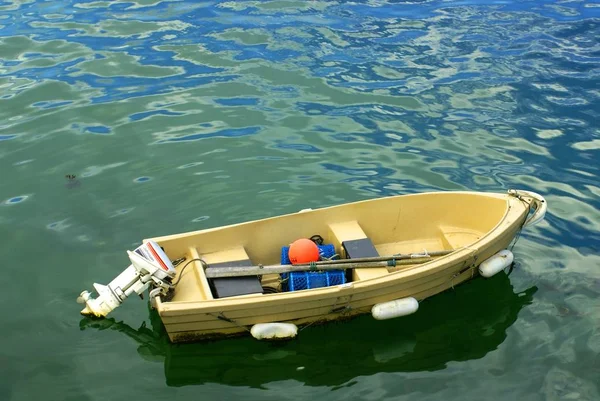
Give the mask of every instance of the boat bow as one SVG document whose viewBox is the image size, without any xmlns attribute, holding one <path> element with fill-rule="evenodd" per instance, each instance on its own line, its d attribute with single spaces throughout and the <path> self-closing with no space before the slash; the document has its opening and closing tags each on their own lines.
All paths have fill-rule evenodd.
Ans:
<svg viewBox="0 0 600 401">
<path fill-rule="evenodd" d="M 508 191 L 509 194 L 527 202 L 527 197 L 529 200 L 529 206 L 534 208 L 534 213 L 525 220 L 523 227 L 533 226 L 543 220 L 545 216 L 547 209 L 547 203 L 544 197 L 537 193 L 531 191 L 521 190 L 515 190 L 513 189 Z"/>
</svg>

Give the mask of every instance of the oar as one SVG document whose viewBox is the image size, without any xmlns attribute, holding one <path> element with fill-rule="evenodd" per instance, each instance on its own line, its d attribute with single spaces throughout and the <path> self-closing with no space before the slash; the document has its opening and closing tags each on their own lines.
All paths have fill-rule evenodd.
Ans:
<svg viewBox="0 0 600 401">
<path fill-rule="evenodd" d="M 329 260 L 314 262 L 317 266 L 323 265 L 334 264 L 360 263 L 363 262 L 373 262 L 395 260 L 400 260 L 422 258 L 426 258 L 436 256 L 443 256 L 454 252 L 454 250 L 446 250 L 442 251 L 427 252 L 420 254 L 419 253 L 405 254 L 398 254 L 390 256 L 383 256 L 369 257 L 349 259 Z M 297 264 L 293 266 L 303 266 L 305 265 L 309 266 L 312 264 L 309 263 L 305 264 Z"/>
<path fill-rule="evenodd" d="M 432 252 L 425 254 L 417 254 L 380 257 L 350 259 L 314 262 L 310 264 L 284 265 L 259 266 L 237 267 L 222 266 L 212 268 L 208 267 L 205 272 L 207 278 L 213 278 L 234 277 L 285 273 L 299 271 L 334 270 L 344 269 L 363 268 L 390 267 L 401 265 L 420 264 L 430 261 L 433 256 L 440 256 L 448 254 L 454 251 L 444 251 Z"/>
</svg>

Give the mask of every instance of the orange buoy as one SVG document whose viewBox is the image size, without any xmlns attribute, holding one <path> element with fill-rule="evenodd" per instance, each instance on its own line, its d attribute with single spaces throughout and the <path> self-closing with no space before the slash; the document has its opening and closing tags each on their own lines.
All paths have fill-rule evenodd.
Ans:
<svg viewBox="0 0 600 401">
<path fill-rule="evenodd" d="M 292 264 L 300 264 L 304 263 L 315 262 L 319 260 L 319 250 L 317 245 L 312 241 L 308 239 L 304 238 L 295 241 L 290 245 L 288 253 L 289 259 Z"/>
</svg>

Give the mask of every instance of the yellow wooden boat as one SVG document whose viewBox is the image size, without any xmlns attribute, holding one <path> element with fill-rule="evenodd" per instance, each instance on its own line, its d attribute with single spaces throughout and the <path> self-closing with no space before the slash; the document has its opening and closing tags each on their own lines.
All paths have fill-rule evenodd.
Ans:
<svg viewBox="0 0 600 401">
<path fill-rule="evenodd" d="M 506 193 L 461 192 L 436 192 L 385 197 L 317 209 L 309 209 L 286 215 L 186 233 L 145 239 L 143 244 L 157 244 L 175 267 L 167 266 L 173 273 L 152 282 L 151 301 L 158 313 L 172 342 L 185 342 L 232 335 L 250 334 L 257 338 L 295 337 L 298 327 L 370 313 L 377 319 L 397 317 L 416 312 L 420 301 L 480 275 L 488 277 L 512 264 L 513 254 L 507 249 L 522 229 L 543 219 L 547 206 L 543 196 L 529 191 L 511 190 Z M 292 265 L 285 261 L 289 245 L 300 238 L 310 238 L 316 235 L 319 249 L 332 251 L 319 262 Z M 105 316 L 85 290 L 79 301 L 86 304 L 83 315 Z M 107 286 L 95 285 L 99 293 L 110 287 L 112 294 L 119 294 L 115 281 Z M 136 274 L 130 284 L 141 277 L 144 283 L 149 282 L 148 275 Z M 131 292 L 122 285 L 120 302 Z M 132 263 L 143 263 L 130 251 Z M 322 282 L 310 289 L 311 281 Z"/>
</svg>

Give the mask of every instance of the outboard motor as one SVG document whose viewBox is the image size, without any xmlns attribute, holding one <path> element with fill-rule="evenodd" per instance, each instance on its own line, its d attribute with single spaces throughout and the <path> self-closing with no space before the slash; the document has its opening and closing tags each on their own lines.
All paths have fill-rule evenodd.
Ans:
<svg viewBox="0 0 600 401">
<path fill-rule="evenodd" d="M 105 317 L 122 303 L 126 298 L 135 293 L 141 296 L 150 286 L 154 287 L 149 294 L 151 299 L 160 294 L 165 295 L 172 288 L 171 281 L 175 277 L 176 271 L 171 262 L 159 245 L 152 241 L 147 241 L 132 252 L 127 251 L 131 264 L 120 274 L 107 285 L 93 284 L 98 296 L 94 299 L 89 291 L 83 291 L 77 299 L 78 303 L 87 305 L 81 312 L 82 315 L 100 317 Z"/>
</svg>

